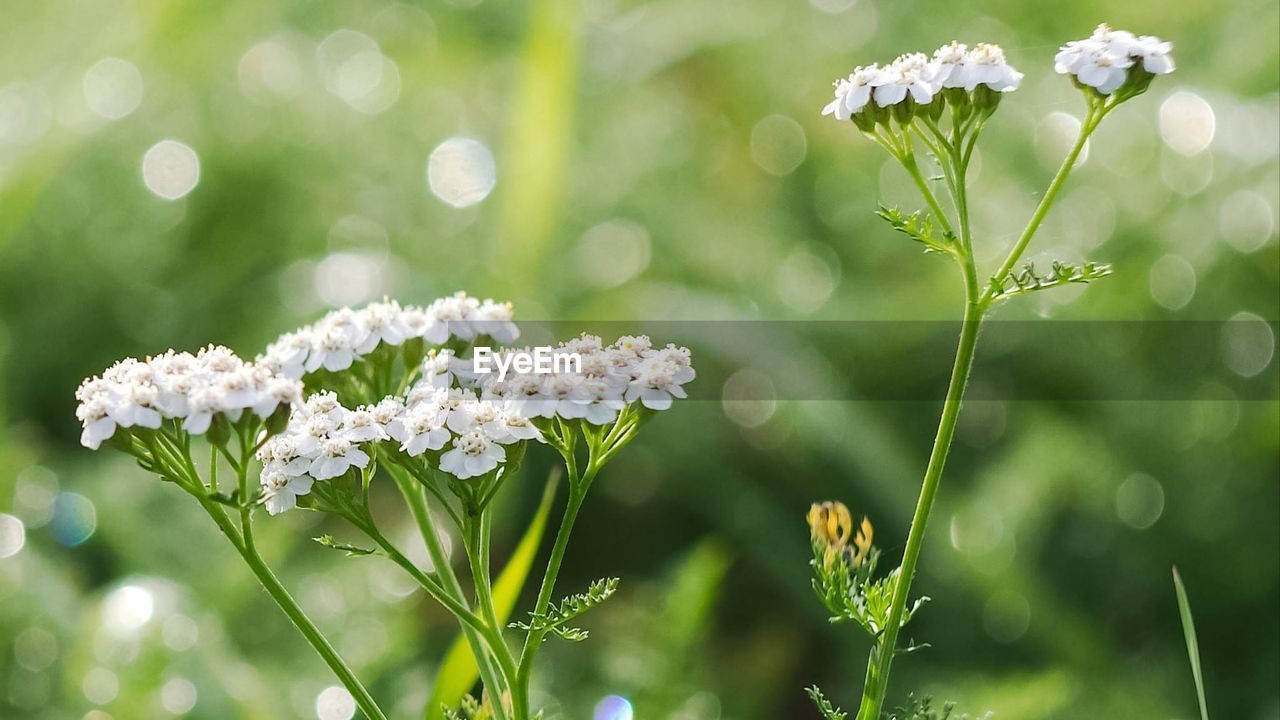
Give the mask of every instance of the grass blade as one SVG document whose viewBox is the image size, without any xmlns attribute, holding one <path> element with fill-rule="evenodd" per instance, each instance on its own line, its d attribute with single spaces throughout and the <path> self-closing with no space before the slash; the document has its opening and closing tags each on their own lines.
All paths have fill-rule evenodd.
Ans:
<svg viewBox="0 0 1280 720">
<path fill-rule="evenodd" d="M 1175 565 L 1172 572 L 1179 607 L 1179 611 L 1185 635 L 1186 642 L 1199 703 L 1201 720 L 1209 720 L 1203 681 L 1197 637 L 1191 610 L 1184 585 Z"/>
</svg>

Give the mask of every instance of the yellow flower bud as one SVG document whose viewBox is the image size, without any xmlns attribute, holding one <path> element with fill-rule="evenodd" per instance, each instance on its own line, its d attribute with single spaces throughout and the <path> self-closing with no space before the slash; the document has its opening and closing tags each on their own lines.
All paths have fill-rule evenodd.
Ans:
<svg viewBox="0 0 1280 720">
<path fill-rule="evenodd" d="M 814 541 L 820 540 L 838 551 L 844 548 L 848 543 L 853 529 L 852 517 L 847 507 L 840 502 L 827 502 L 813 504 L 808 514 L 808 521 Z"/>
</svg>

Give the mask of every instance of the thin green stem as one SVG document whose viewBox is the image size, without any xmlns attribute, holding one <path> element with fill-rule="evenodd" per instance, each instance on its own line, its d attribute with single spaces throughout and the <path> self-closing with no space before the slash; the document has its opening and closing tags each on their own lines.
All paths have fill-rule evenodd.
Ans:
<svg viewBox="0 0 1280 720">
<path fill-rule="evenodd" d="M 919 190 L 929 206 L 941 228 L 948 234 L 955 235 L 954 230 L 948 218 L 942 209 L 921 171 L 913 153 L 908 148 L 908 152 L 901 156 L 900 161 L 915 182 Z"/>
<path fill-rule="evenodd" d="M 498 620 L 493 600 L 487 547 L 490 541 L 488 509 L 483 509 L 479 515 L 470 517 L 467 526 L 466 549 L 476 593 L 477 605 L 486 623 L 491 629 L 489 639 L 495 659 L 505 678 L 513 682 L 518 675 L 516 661 L 502 634 L 502 627 Z M 512 713 L 517 720 L 524 720 L 528 715 L 527 699 L 512 692 Z M 501 692 L 493 700 L 495 704 L 502 704 Z"/>
<path fill-rule="evenodd" d="M 369 720 L 388 720 L 368 691 L 318 628 L 310 619 L 271 570 L 257 550 L 249 507 L 242 507 L 240 514 L 240 527 L 238 528 L 221 506 L 191 488 L 191 492 L 233 546 L 271 598 L 290 620 L 352 696 L 356 704 Z M 239 484 L 242 491 L 247 488 L 246 459 L 237 472 Z"/>
<path fill-rule="evenodd" d="M 982 307 L 971 297 L 967 303 L 955 360 L 939 426 L 930 456 L 891 601 L 888 623 L 872 655 L 872 664 L 857 720 L 879 720 L 897 640 L 934 500 L 938 489 L 955 430 L 964 392 L 975 355 L 976 344 L 983 313 Z"/>
<path fill-rule="evenodd" d="M 561 522 L 547 565 L 533 612 L 535 617 L 545 614 L 552 600 L 556 581 L 565 555 L 575 522 L 587 492 L 599 468 L 592 459 L 588 459 L 586 472 L 580 477 L 572 453 L 565 456 L 569 490 L 569 495 Z M 519 697 L 527 705 L 533 662 L 546 634 L 531 630 L 526 637 L 520 657 L 512 698 Z"/>
<path fill-rule="evenodd" d="M 1081 124 L 1078 136 L 1061 166 L 1050 183 L 1025 228 L 1003 263 L 993 276 L 981 302 L 983 310 L 989 307 L 999 293 L 1006 278 L 1019 260 L 1031 240 L 1042 223 L 1066 179 L 1075 165 L 1090 136 L 1108 110 L 1091 104 L 1089 110 Z"/>
<path fill-rule="evenodd" d="M 431 515 L 423 485 L 395 464 L 385 464 L 405 499 L 418 526 L 444 590 L 466 607 L 467 602 L 461 585 L 442 546 Z M 475 659 L 484 686 L 490 689 L 491 696 L 501 697 L 511 681 L 501 682 L 490 658 L 490 653 L 485 640 L 476 629 L 465 623 L 460 623 L 461 629 Z M 506 710 L 499 702 L 494 708 L 496 720 L 506 720 Z"/>
</svg>

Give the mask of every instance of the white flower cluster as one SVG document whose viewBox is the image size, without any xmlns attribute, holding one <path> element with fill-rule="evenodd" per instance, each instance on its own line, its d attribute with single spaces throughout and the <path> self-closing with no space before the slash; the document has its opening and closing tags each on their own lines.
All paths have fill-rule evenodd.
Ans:
<svg viewBox="0 0 1280 720">
<path fill-rule="evenodd" d="M 1070 42 L 1063 46 L 1055 57 L 1055 69 L 1058 73 L 1072 75 L 1079 83 L 1093 88 L 1103 95 L 1109 95 L 1124 85 L 1132 69 L 1138 67 L 1152 75 L 1169 74 L 1176 68 L 1171 56 L 1172 44 L 1153 36 L 1136 36 L 1126 31 L 1112 29 L 1101 23 L 1089 38 Z"/>
<path fill-rule="evenodd" d="M 553 349 L 553 354 L 574 354 L 581 359 L 580 372 L 525 373 L 509 372 L 502 381 L 494 374 L 478 376 L 482 397 L 511 403 L 526 417 L 537 418 L 584 419 L 592 424 L 601 425 L 613 422 L 624 407 L 637 401 L 650 410 L 665 410 L 671 406 L 674 398 L 686 398 L 683 386 L 695 378 L 689 349 L 672 345 L 656 349 L 647 336 L 625 336 L 606 347 L 598 336 L 584 334 L 578 338 L 561 344 Z M 502 352 L 525 353 L 528 349 L 508 349 Z"/>
<path fill-rule="evenodd" d="M 910 99 L 919 105 L 929 105 L 944 89 L 957 88 L 971 93 L 981 85 L 998 92 L 1009 92 L 1017 89 L 1024 75 L 1006 63 L 1002 48 L 996 45 L 981 42 L 970 49 L 966 45 L 953 42 L 938 49 L 931 58 L 923 53 L 904 54 L 888 65 L 882 67 L 876 64 L 857 68 L 847 77 L 835 82 L 835 97 L 822 111 L 822 115 L 833 115 L 839 120 L 848 120 L 872 102 L 882 108 L 898 104 Z"/>
<path fill-rule="evenodd" d="M 391 396 L 374 405 L 348 409 L 342 406 L 333 392 L 316 393 L 294 410 L 283 433 L 270 437 L 257 452 L 263 467 L 260 477 L 263 502 L 271 515 L 296 507 L 297 497 L 310 493 L 314 483 L 341 476 L 353 468 L 367 468 L 371 457 L 360 445 L 370 442 L 391 441 L 404 453 L 414 458 L 428 451 L 441 451 L 438 468 L 463 480 L 486 474 L 507 460 L 504 445 L 530 439 L 542 440 L 540 433 L 528 420 L 510 408 L 478 399 L 474 391 L 457 388 L 439 388 L 421 380 L 408 394 L 408 402 Z"/>
<path fill-rule="evenodd" d="M 332 392 L 315 394 L 294 411 L 284 432 L 267 440 L 257 454 L 263 465 L 261 477 L 264 504 L 272 515 L 296 506 L 296 497 L 310 493 L 314 482 L 345 474 L 351 467 L 366 468 L 370 457 L 360 444 L 387 440 L 410 458 L 438 452 L 438 469 L 462 480 L 485 475 L 507 461 L 506 445 L 544 438 L 535 423 L 540 418 L 582 419 L 597 425 L 612 423 L 629 403 L 638 402 L 654 411 L 669 408 L 675 398 L 687 397 L 682 386 L 694 378 L 689 349 L 672 345 L 655 349 L 647 336 L 626 336 L 606 348 L 599 337 L 586 335 L 555 347 L 556 352 L 579 354 L 582 372 L 526 373 L 511 372 L 500 382 L 495 374 L 474 374 L 470 359 L 457 358 L 448 350 L 430 352 L 422 362 L 421 375 L 403 399 L 391 396 L 372 406 L 345 409 Z M 527 352 L 523 349 L 505 349 L 500 353 Z"/>
<path fill-rule="evenodd" d="M 398 346 L 413 338 L 423 338 L 428 344 L 441 345 L 453 338 L 472 340 L 481 335 L 486 335 L 501 343 L 513 342 L 520 334 L 512 319 L 512 305 L 487 299 L 482 301 L 460 292 L 454 295 L 438 299 L 425 307 L 400 305 L 394 301 L 373 303 L 359 310 L 344 308 L 333 311 L 317 322 L 281 336 L 257 360 L 278 372 L 296 378 L 322 369 L 337 372 L 347 369 L 357 360 L 383 345 Z"/>
<path fill-rule="evenodd" d="M 144 361 L 131 358 L 119 361 L 100 376 L 86 379 L 77 390 L 77 415 L 83 426 L 81 441 L 84 446 L 95 450 L 119 428 L 141 427 L 159 429 L 164 419 L 181 419 L 184 431 L 199 435 L 207 431 L 215 415 L 221 413 L 234 422 L 246 410 L 263 418 L 271 416 L 280 405 L 289 405 L 300 401 L 303 387 L 298 380 L 278 374 L 266 365 L 245 362 L 225 347 L 211 345 L 194 354 L 171 351 Z"/>
</svg>

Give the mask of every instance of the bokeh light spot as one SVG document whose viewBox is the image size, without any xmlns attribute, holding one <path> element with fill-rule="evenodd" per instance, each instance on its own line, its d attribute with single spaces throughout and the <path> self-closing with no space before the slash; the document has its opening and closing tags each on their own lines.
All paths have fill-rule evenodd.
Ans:
<svg viewBox="0 0 1280 720">
<path fill-rule="evenodd" d="M 102 625 L 116 634 L 126 634 L 139 630 L 151 620 L 155 611 L 155 600 L 151 592 L 144 588 L 134 585 L 125 585 L 112 591 L 104 600 L 102 614 Z"/>
<path fill-rule="evenodd" d="M 1124 480 L 1117 489 L 1115 497 L 1115 509 L 1118 518 L 1128 526 L 1141 530 L 1151 527 L 1160 517 L 1164 511 L 1165 497 L 1162 485 L 1154 477 L 1141 473 L 1135 473 Z"/>
<path fill-rule="evenodd" d="M 138 108 L 143 98 L 144 88 L 142 76 L 136 66 L 129 62 L 118 58 L 108 57 L 97 62 L 86 71 L 82 79 L 82 88 L 86 104 L 93 113 L 109 120 L 116 120 L 127 116 Z"/>
<path fill-rule="evenodd" d="M 1275 335 L 1269 323 L 1259 316 L 1250 312 L 1242 311 L 1232 316 L 1224 326 L 1223 335 L 1223 354 L 1225 363 L 1231 370 L 1244 377 L 1252 377 L 1258 375 L 1269 366 L 1275 351 Z"/>
<path fill-rule="evenodd" d="M 614 220 L 592 227 L 579 240 L 576 256 L 579 272 L 585 282 L 601 287 L 616 287 L 632 279 L 649 266 L 651 246 L 649 233 L 641 226 L 633 222 Z"/>
<path fill-rule="evenodd" d="M 99 705 L 105 705 L 111 702 L 117 697 L 119 690 L 119 682 L 117 676 L 106 668 L 98 667 L 90 670 L 84 677 L 82 681 L 82 690 L 86 698 L 92 703 Z"/>
<path fill-rule="evenodd" d="M 798 248 L 789 253 L 778 267 L 775 281 L 778 294 L 783 303 L 798 312 L 807 314 L 817 311 L 829 300 L 837 284 L 837 274 L 828 263 L 816 255 L 802 248 Z"/>
<path fill-rule="evenodd" d="M 496 183 L 496 169 L 493 156 L 488 147 L 478 140 L 462 137 L 454 137 L 443 142 L 432 151 L 428 160 L 427 177 L 430 190 L 437 197 L 453 207 L 462 208 L 477 204 L 489 195 Z"/>
<path fill-rule="evenodd" d="M 198 697 L 197 688 L 187 679 L 180 677 L 175 677 L 165 683 L 160 692 L 161 704 L 166 711 L 174 715 L 183 715 L 189 712 L 195 707 Z"/>
<path fill-rule="evenodd" d="M 0 559 L 12 557 L 22 550 L 25 544 L 25 527 L 20 519 L 12 515 L 0 513 Z"/>
<path fill-rule="evenodd" d="M 1001 590 L 989 597 L 984 607 L 983 620 L 984 630 L 992 639 L 1005 644 L 1012 643 L 1021 637 L 1029 628 L 1031 616 L 1029 603 L 1022 594 L 1009 590 Z"/>
<path fill-rule="evenodd" d="M 89 539 L 96 529 L 96 508 L 89 499 L 76 493 L 64 492 L 58 495 L 54 503 L 54 511 L 51 526 L 54 537 L 61 544 L 68 547 L 76 547 Z"/>
<path fill-rule="evenodd" d="M 731 421 L 745 428 L 753 428 L 761 426 L 773 416 L 777 407 L 777 394 L 772 380 L 765 374 L 750 368 L 744 368 L 736 372 L 725 381 L 722 392 L 722 405 L 724 413 Z"/>
<path fill-rule="evenodd" d="M 1262 248 L 1272 237 L 1275 231 L 1275 209 L 1267 198 L 1261 194 L 1252 190 L 1239 190 L 1225 198 L 1220 206 L 1219 217 L 1219 228 L 1222 238 L 1239 252 L 1252 253 Z"/>
<path fill-rule="evenodd" d="M 774 176 L 783 176 L 791 173 L 803 162 L 807 149 L 807 141 L 803 128 L 792 118 L 782 115 L 774 114 L 761 119 L 752 129 L 750 145 L 752 158 L 759 167 Z"/>
<path fill-rule="evenodd" d="M 598 702 L 594 709 L 593 720 L 633 720 L 634 714 L 631 702 L 625 698 L 617 695 L 608 695 Z"/>
<path fill-rule="evenodd" d="M 1149 291 L 1154 301 L 1169 310 L 1180 310 L 1190 302 L 1195 293 L 1197 276 L 1194 268 L 1184 259 L 1175 255 L 1165 255 L 1155 261 L 1149 272 Z"/>
<path fill-rule="evenodd" d="M 198 156 L 191 147 L 175 140 L 163 140 L 146 151 L 142 161 L 142 175 L 147 188 L 156 195 L 167 200 L 176 200 L 190 193 L 198 184 L 200 177 L 200 164 Z"/>
<path fill-rule="evenodd" d="M 350 720 L 355 714 L 356 706 L 353 696 L 345 688 L 338 686 L 330 686 L 321 691 L 317 696 L 315 704 L 315 709 L 318 720 Z"/>
<path fill-rule="evenodd" d="M 1194 155 L 1202 152 L 1210 146 L 1215 134 L 1215 114 L 1208 102 L 1198 95 L 1188 91 L 1182 90 L 1172 93 L 1161 105 L 1159 111 L 1159 128 L 1161 136 L 1167 146 L 1183 155 Z"/>
</svg>

